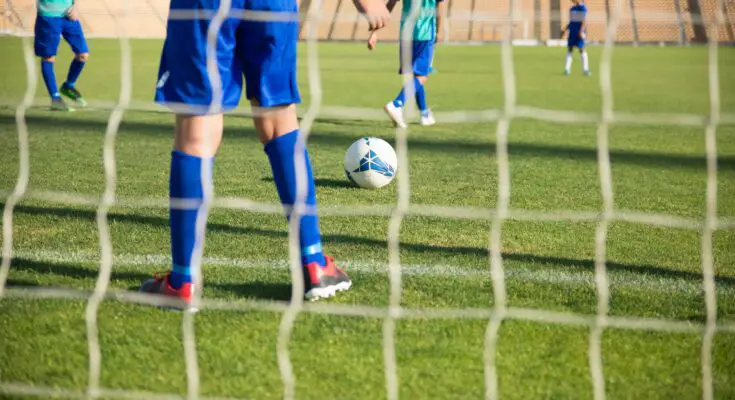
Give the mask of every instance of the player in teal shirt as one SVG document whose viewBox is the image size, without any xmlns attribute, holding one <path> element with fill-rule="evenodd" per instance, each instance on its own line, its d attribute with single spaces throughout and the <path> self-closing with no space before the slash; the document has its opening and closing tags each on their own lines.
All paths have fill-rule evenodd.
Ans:
<svg viewBox="0 0 735 400">
<path fill-rule="evenodd" d="M 34 44 L 35 54 L 42 59 L 41 68 L 43 79 L 51 99 L 51 110 L 74 111 L 64 101 L 61 96 L 66 97 L 82 108 L 87 105 L 81 93 L 76 88 L 76 83 L 88 59 L 89 51 L 82 27 L 79 21 L 74 0 L 37 0 L 37 16 L 34 31 L 35 35 Z M 55 58 L 62 37 L 70 46 L 75 56 L 69 68 L 66 81 L 62 85 L 60 91 L 57 86 L 54 68 Z"/>
<path fill-rule="evenodd" d="M 414 77 L 415 97 L 417 105 L 421 113 L 421 124 L 426 126 L 435 124 L 435 120 L 427 105 L 425 85 L 432 70 L 434 51 L 434 46 L 437 41 L 438 34 L 441 24 L 444 4 L 443 0 L 404 0 L 401 19 L 401 38 L 412 10 L 413 1 L 421 1 L 411 37 L 411 69 Z M 394 100 L 385 105 L 384 109 L 396 126 L 407 127 L 403 115 L 403 107 L 405 103 L 405 88 L 403 88 Z M 372 50 L 377 42 L 377 33 L 373 31 L 368 40 L 368 48 Z M 398 0 L 389 0 L 386 6 L 391 12 Z M 404 43 L 401 39 L 400 52 L 400 62 L 402 66 Z M 403 68 L 399 67 L 399 74 L 404 74 Z"/>
</svg>

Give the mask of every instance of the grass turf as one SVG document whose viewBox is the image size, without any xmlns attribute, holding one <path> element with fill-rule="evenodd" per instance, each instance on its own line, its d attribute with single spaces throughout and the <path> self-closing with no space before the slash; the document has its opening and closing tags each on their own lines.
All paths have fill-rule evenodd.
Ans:
<svg viewBox="0 0 735 400">
<path fill-rule="evenodd" d="M 699 232 L 614 222 L 606 245 L 611 285 L 611 315 L 661 318 L 698 322 L 705 320 Z M 628 124 L 611 127 L 610 142 L 616 208 L 696 218 L 704 217 L 706 171 L 702 128 Z M 404 265 L 402 306 L 424 308 L 489 308 L 493 302 L 487 249 L 489 229 L 488 221 L 408 216 L 401 227 L 401 260 Z M 593 264 L 595 223 L 515 222 L 503 225 L 503 249 L 510 306 L 589 314 L 596 310 Z M 594 124 L 565 124 L 515 118 L 510 126 L 511 208 L 594 211 L 601 209 Z M 85 390 L 88 370 L 83 300 L 0 299 L 0 381 Z M 381 319 L 304 314 L 298 318 L 290 347 L 299 398 L 377 399 L 385 397 Z M 27 199 L 14 210 L 14 252 L 8 286 L 93 288 L 98 271 L 98 240 L 94 209 Z M 409 135 L 411 203 L 460 207 L 494 207 L 496 195 L 495 123 L 443 124 L 432 128 L 412 127 Z M 290 293 L 285 222 L 277 215 L 217 209 L 210 214 L 206 255 L 217 259 L 205 267 L 206 297 L 232 300 L 247 298 L 288 300 Z M 185 394 L 186 388 L 180 314 L 106 300 L 99 311 L 103 387 Z M 279 312 L 202 311 L 195 318 L 202 395 L 277 399 L 283 392 L 275 354 Z M 483 343 L 487 320 L 403 320 L 397 323 L 398 373 L 402 398 L 481 398 L 484 392 Z M 592 389 L 587 358 L 588 328 L 509 320 L 501 326 L 497 357 L 500 391 L 503 398 L 590 398 Z M 701 392 L 700 351 L 702 335 L 606 329 L 602 339 L 606 390 L 610 398 L 698 398 Z M 98 196 L 103 191 L 102 143 L 109 112 L 95 109 L 66 114 L 48 112 L 43 100 L 27 114 L 31 155 L 30 188 Z M 617 111 L 708 114 L 707 52 L 702 48 L 617 48 L 613 62 L 613 86 Z M 325 247 L 353 276 L 355 287 L 332 303 L 386 306 L 388 297 L 387 217 L 322 217 Z M 382 45 L 372 54 L 360 44 L 320 44 L 320 61 L 324 105 L 380 108 L 398 89 L 395 45 Z M 164 113 L 127 111 L 116 142 L 118 196 L 166 198 L 172 117 Z M 499 47 L 440 47 L 435 58 L 440 71 L 428 84 L 428 101 L 435 111 L 476 110 L 501 107 L 503 100 Z M 388 122 L 319 120 L 309 142 L 321 206 L 395 204 L 396 184 L 376 192 L 348 187 L 341 168 L 342 154 L 354 139 L 370 134 L 392 140 L 395 135 Z M 597 77 L 581 77 L 578 59 L 573 77 L 562 77 L 563 49 L 515 48 L 514 57 L 519 104 L 551 109 L 599 112 L 601 98 Z M 111 287 L 132 290 L 154 271 L 166 269 L 169 243 L 166 210 L 115 206 L 108 217 L 116 256 Z M 216 194 L 269 202 L 277 199 L 267 162 L 247 117 L 227 118 L 225 138 L 215 169 Z M 78 85 L 88 99 L 114 101 L 119 93 L 119 44 L 112 40 L 92 40 L 92 58 Z M 719 319 L 732 321 L 735 317 L 735 232 L 717 231 L 714 241 Z M 735 127 L 718 128 L 719 175 L 718 215 L 735 216 Z M 161 41 L 133 41 L 133 99 L 148 102 L 153 90 Z M 0 48 L 9 57 L 0 76 L 0 100 L 10 106 L 23 98 L 26 72 L 19 39 L 3 38 Z M 713 372 L 716 398 L 735 398 L 735 334 L 715 335 Z M 0 190 L 11 190 L 17 177 L 18 146 L 12 106 L 0 110 Z M 720 88 L 723 112 L 735 112 L 735 50 L 720 50 Z M 309 101 L 305 56 L 299 70 L 306 105 Z M 64 49 L 56 69 L 61 82 L 69 57 Z M 601 51 L 590 48 L 594 68 Z M 41 80 L 35 96 L 44 99 Z"/>
</svg>

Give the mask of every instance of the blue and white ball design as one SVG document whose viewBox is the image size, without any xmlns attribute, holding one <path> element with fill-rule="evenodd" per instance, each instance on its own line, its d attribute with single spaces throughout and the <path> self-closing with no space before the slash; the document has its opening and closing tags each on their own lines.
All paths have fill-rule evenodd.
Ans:
<svg viewBox="0 0 735 400">
<path fill-rule="evenodd" d="M 354 142 L 348 149 L 345 155 L 344 162 L 344 167 L 347 178 L 359 187 L 370 189 L 377 189 L 387 185 L 393 180 L 396 174 L 398 166 L 396 153 L 390 144 L 381 139 L 373 137 L 364 137 Z"/>
</svg>

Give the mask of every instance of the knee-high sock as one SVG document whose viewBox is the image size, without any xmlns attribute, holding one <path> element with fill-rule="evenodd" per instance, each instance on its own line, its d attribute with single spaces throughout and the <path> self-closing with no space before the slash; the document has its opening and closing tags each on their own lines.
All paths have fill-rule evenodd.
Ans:
<svg viewBox="0 0 735 400">
<path fill-rule="evenodd" d="M 54 62 L 50 61 L 45 61 L 41 60 L 41 70 L 44 82 L 49 94 L 52 99 L 56 100 L 60 99 L 60 95 L 58 91 L 55 74 L 54 67 Z"/>
<path fill-rule="evenodd" d="M 285 135 L 277 137 L 266 144 L 264 149 L 270 161 L 274 179 L 281 203 L 286 207 L 293 205 L 296 199 L 296 166 L 294 161 L 295 147 L 299 137 L 299 131 L 295 130 Z M 304 265 L 315 262 L 322 266 L 326 264 L 322 249 L 318 217 L 314 215 L 301 215 L 299 236 L 301 257 Z M 306 173 L 307 195 L 305 202 L 307 206 L 316 206 L 315 188 L 311 165 L 309 158 L 308 151 L 304 150 L 304 157 L 306 161 Z"/>
<path fill-rule="evenodd" d="M 74 87 L 86 63 L 78 60 L 75 58 L 71 63 L 68 71 L 67 78 L 65 84 L 70 87 Z"/>
<path fill-rule="evenodd" d="M 570 71 L 572 65 L 573 59 L 573 54 L 570 52 L 568 52 L 566 56 L 565 69 L 566 71 Z"/>
<path fill-rule="evenodd" d="M 418 78 L 414 77 L 415 93 L 415 97 L 418 109 L 423 113 L 427 111 L 427 107 L 425 90 L 424 85 L 420 82 Z"/>
<path fill-rule="evenodd" d="M 170 185 L 170 199 L 183 199 L 193 203 L 192 208 L 184 209 L 170 208 L 170 227 L 173 268 L 169 280 L 172 287 L 179 288 L 184 282 L 193 282 L 195 278 L 191 266 L 191 261 L 196 239 L 196 222 L 200 212 L 205 212 L 201 207 L 204 197 L 204 193 L 202 177 L 202 169 L 206 163 L 209 163 L 209 171 L 212 171 L 213 158 L 203 158 L 190 155 L 177 151 L 172 151 Z"/>
<path fill-rule="evenodd" d="M 427 110 L 425 89 L 423 85 L 418 79 L 419 78 L 414 77 L 413 80 L 415 92 L 415 99 L 418 107 L 420 111 L 425 111 Z M 401 89 L 401 90 L 393 102 L 394 106 L 399 107 L 403 107 L 405 104 L 405 87 Z"/>
</svg>

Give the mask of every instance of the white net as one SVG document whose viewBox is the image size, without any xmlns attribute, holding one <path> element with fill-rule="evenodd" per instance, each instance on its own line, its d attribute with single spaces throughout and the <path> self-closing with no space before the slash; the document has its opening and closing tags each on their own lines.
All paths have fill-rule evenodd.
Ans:
<svg viewBox="0 0 735 400">
<path fill-rule="evenodd" d="M 398 195 L 394 206 L 326 206 L 320 208 L 320 216 L 389 216 L 388 238 L 390 295 L 388 307 L 303 302 L 300 294 L 303 290 L 297 233 L 299 218 L 291 218 L 289 238 L 293 297 L 289 303 L 252 299 L 233 301 L 197 297 L 195 304 L 200 310 L 259 310 L 283 313 L 277 341 L 278 364 L 284 385 L 284 398 L 296 398 L 296 379 L 289 352 L 290 339 L 299 313 L 307 313 L 378 318 L 383 319 L 383 350 L 387 399 L 399 398 L 399 384 L 396 354 L 396 321 L 415 319 L 475 319 L 488 321 L 484 345 L 485 396 L 489 399 L 500 398 L 496 361 L 498 333 L 504 320 L 521 320 L 589 327 L 589 365 L 595 400 L 606 398 L 601 337 L 606 328 L 669 332 L 702 333 L 701 354 L 702 398 L 713 399 L 712 355 L 713 339 L 716 332 L 735 332 L 735 322 L 717 320 L 712 237 L 717 230 L 735 229 L 735 217 L 717 217 L 717 128 L 722 124 L 735 124 L 735 115 L 720 113 L 718 42 L 712 39 L 708 46 L 710 112 L 707 117 L 688 114 L 637 114 L 614 111 L 611 71 L 613 49 L 623 9 L 621 0 L 616 1 L 605 31 L 604 47 L 598 73 L 603 102 L 600 114 L 540 109 L 517 104 L 515 68 L 513 61 L 513 39 L 517 21 L 524 21 L 514 0 L 501 14 L 450 17 L 450 23 L 491 20 L 502 24 L 502 71 L 504 87 L 504 106 L 498 110 L 438 112 L 437 119 L 444 123 L 497 122 L 495 153 L 498 167 L 497 204 L 494 209 L 411 204 L 407 130 L 396 129 L 396 148 L 399 160 Z M 111 206 L 168 208 L 170 202 L 156 198 L 116 196 L 116 168 L 115 141 L 125 110 L 153 108 L 131 100 L 132 56 L 128 31 L 118 24 L 121 72 L 120 95 L 116 104 L 95 103 L 94 108 L 111 109 L 104 140 L 105 191 L 101 198 L 65 192 L 28 189 L 30 169 L 29 135 L 24 114 L 33 106 L 37 74 L 31 39 L 22 39 L 28 83 L 23 101 L 16 109 L 20 169 L 13 192 L 4 192 L 2 264 L 0 268 L 0 297 L 44 299 L 88 299 L 86 314 L 89 367 L 88 387 L 86 392 L 0 381 L 0 392 L 10 395 L 123 398 L 181 398 L 175 394 L 159 394 L 103 388 L 100 384 L 102 358 L 97 321 L 98 308 L 103 300 L 163 306 L 172 305 L 168 300 L 134 292 L 108 289 L 113 265 L 120 257 L 134 263 L 135 255 L 114 257 L 107 214 Z M 701 254 L 706 315 L 705 323 L 665 319 L 610 316 L 610 282 L 607 272 L 606 244 L 610 223 L 620 222 L 685 229 L 701 232 Z M 701 219 L 615 209 L 608 135 L 611 125 L 627 123 L 700 127 L 705 131 L 707 164 L 706 219 Z M 505 221 L 584 221 L 597 223 L 595 242 L 595 283 L 597 291 L 597 314 L 589 315 L 508 306 L 502 250 L 503 227 Z M 402 275 L 409 272 L 401 266 L 399 233 L 405 216 L 422 216 L 491 221 L 488 246 L 494 298 L 492 308 L 410 308 L 401 306 Z M 529 210 L 510 207 L 511 185 L 508 146 L 509 127 L 517 117 L 553 122 L 597 124 L 597 159 L 603 208 L 598 212 Z M 99 275 L 93 291 L 49 287 L 23 288 L 7 287 L 6 283 L 14 255 L 13 238 L 14 207 L 23 199 L 96 207 L 100 250 Z M 320 0 L 312 1 L 306 16 L 306 43 L 310 102 L 300 125 L 306 139 L 315 121 L 322 117 L 375 120 L 384 119 L 380 111 L 356 108 L 323 106 L 318 51 L 318 22 L 323 14 Z M 186 313 L 182 325 L 189 399 L 201 398 L 193 313 Z M 214 197 L 209 173 L 204 172 L 206 200 L 201 208 L 220 208 L 282 214 L 281 204 L 256 202 L 246 198 Z M 256 13 L 231 8 L 230 0 L 222 0 L 219 10 L 213 10 L 209 41 L 211 50 L 220 23 L 227 16 L 258 20 L 269 19 L 290 20 L 299 15 Z M 216 258 L 204 258 L 205 210 L 198 221 L 194 267 L 219 262 Z M 292 212 L 296 215 L 313 212 L 305 206 L 305 174 L 298 178 L 300 194 Z M 720 11 L 709 28 L 716 39 L 726 17 Z M 219 82 L 213 51 L 208 53 L 208 68 L 212 82 Z M 123 0 L 115 10 L 124 19 L 137 11 Z M 67 253 L 66 260 L 95 260 L 94 254 Z M 192 18 L 191 13 L 179 13 L 172 18 Z M 413 81 L 406 79 L 410 100 Z M 402 63 L 408 66 L 411 56 L 407 52 Z M 297 166 L 305 162 L 297 150 Z M 448 270 L 435 272 L 440 275 L 455 273 Z M 237 260 L 220 260 L 232 264 Z"/>
</svg>

